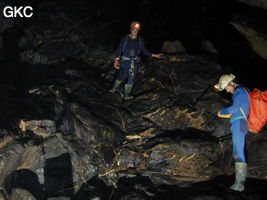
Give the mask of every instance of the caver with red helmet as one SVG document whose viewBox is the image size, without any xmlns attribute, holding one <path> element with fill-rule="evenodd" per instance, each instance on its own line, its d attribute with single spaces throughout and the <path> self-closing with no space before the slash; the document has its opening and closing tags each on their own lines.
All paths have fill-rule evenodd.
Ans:
<svg viewBox="0 0 267 200">
<path fill-rule="evenodd" d="M 162 54 L 153 54 L 147 50 L 144 44 L 144 41 L 142 37 L 138 36 L 140 29 L 141 31 L 141 24 L 137 21 L 133 21 L 130 25 L 130 33 L 122 38 L 118 47 L 115 53 L 114 67 L 119 70 L 116 80 L 113 86 L 109 91 L 114 94 L 118 89 L 122 81 L 127 79 L 127 83 L 125 85 L 124 95 L 124 100 L 128 100 L 134 97 L 130 95 L 134 83 L 135 77 L 138 71 L 140 64 L 140 53 L 142 52 L 144 55 L 159 58 L 163 56 Z"/>
<path fill-rule="evenodd" d="M 141 27 L 140 23 L 137 21 L 135 21 L 131 23 L 130 28 L 131 30 L 135 29 L 139 31 L 140 31 Z"/>
</svg>

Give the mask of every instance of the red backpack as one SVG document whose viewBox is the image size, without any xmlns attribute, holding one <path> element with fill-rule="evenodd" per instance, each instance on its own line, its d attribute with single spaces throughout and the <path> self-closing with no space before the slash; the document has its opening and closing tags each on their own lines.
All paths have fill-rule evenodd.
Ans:
<svg viewBox="0 0 267 200">
<path fill-rule="evenodd" d="M 267 122 L 267 91 L 265 91 L 263 92 L 255 88 L 252 92 L 249 92 L 250 102 L 250 109 L 247 121 L 248 121 L 248 123 L 249 131 L 255 134 L 257 134 L 263 127 Z"/>
</svg>

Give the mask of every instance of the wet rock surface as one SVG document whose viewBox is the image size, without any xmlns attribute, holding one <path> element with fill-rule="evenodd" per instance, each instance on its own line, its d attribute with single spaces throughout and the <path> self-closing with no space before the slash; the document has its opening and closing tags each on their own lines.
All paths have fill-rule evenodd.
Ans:
<svg viewBox="0 0 267 200">
<path fill-rule="evenodd" d="M 267 2 L 264 0 L 237 0 L 243 3 L 245 3 L 251 6 L 259 7 L 263 9 L 267 9 Z"/>
<path fill-rule="evenodd" d="M 222 67 L 214 57 L 188 54 L 171 54 L 161 60 L 149 58 L 143 60 L 133 90 L 134 99 L 122 101 L 123 86 L 114 94 L 108 93 L 117 72 L 112 66 L 113 44 L 102 42 L 105 36 L 96 34 L 93 30 L 97 29 L 106 32 L 111 28 L 102 24 L 93 23 L 87 17 L 88 7 L 79 11 L 79 17 L 75 17 L 78 11 L 70 12 L 71 8 L 67 4 L 64 8 L 57 3 L 47 2 L 40 5 L 38 14 L 33 24 L 27 27 L 18 44 L 21 49 L 22 84 L 1 84 L 0 117 L 0 196 L 18 199 L 95 199 L 121 199 L 125 200 L 136 199 L 171 199 L 175 197 L 183 199 L 264 199 L 266 195 L 266 181 L 267 167 L 266 150 L 266 130 L 258 135 L 249 134 L 247 146 L 249 171 L 246 191 L 242 193 L 231 192 L 227 189 L 233 181 L 233 162 L 231 154 L 231 136 L 228 120 L 218 119 L 216 115 L 219 109 L 230 104 L 230 98 L 223 93 L 219 94 L 213 90 L 213 85 L 223 72 Z"/>
<path fill-rule="evenodd" d="M 178 188 L 190 187 L 197 182 L 203 182 L 211 180 L 218 176 L 233 174 L 233 163 L 231 155 L 231 141 L 228 121 L 216 118 L 217 109 L 227 105 L 231 102 L 226 100 L 210 87 L 216 79 L 216 74 L 220 72 L 220 66 L 208 58 L 193 56 L 177 55 L 168 57 L 164 60 L 148 60 L 142 65 L 133 91 L 134 99 L 124 102 L 120 93 L 110 94 L 108 90 L 112 84 L 111 74 L 116 74 L 115 70 L 110 66 L 100 72 L 98 76 L 94 73 L 94 67 L 83 68 L 84 64 L 79 61 L 71 61 L 73 68 L 80 66 L 79 71 L 67 68 L 62 75 L 38 85 L 32 86 L 25 90 L 23 95 L 8 102 L 5 106 L 13 107 L 20 101 L 23 105 L 14 107 L 4 119 L 13 122 L 2 131 L 1 138 L 1 157 L 0 166 L 1 182 L 8 194 L 15 188 L 20 187 L 29 191 L 38 199 L 63 196 L 80 199 L 79 195 L 87 195 L 87 185 L 93 177 L 98 176 L 102 186 L 93 191 L 92 197 L 105 187 L 110 188 L 99 196 L 100 199 L 108 199 L 114 189 L 112 199 L 147 199 L 151 194 L 141 184 L 130 193 L 119 194 L 124 186 L 118 186 L 122 178 L 130 179 L 137 176 L 145 179 L 153 185 L 174 185 Z M 264 134 L 256 135 L 248 135 L 249 177 L 260 179 L 265 179 L 267 173 L 265 159 L 266 149 L 257 146 L 264 147 L 266 142 Z M 153 189 L 158 193 L 153 195 L 155 199 L 164 194 L 157 188 Z M 203 198 L 191 196 L 187 199 Z"/>
<path fill-rule="evenodd" d="M 267 43 L 267 34 L 254 29 L 248 25 L 247 24 L 246 22 L 242 21 L 236 22 L 238 21 L 235 21 L 231 23 L 244 37 L 246 37 L 249 42 L 249 44 L 254 51 L 260 56 L 265 59 L 267 59 L 266 49 Z"/>
<path fill-rule="evenodd" d="M 31 193 L 26 190 L 20 189 L 15 189 L 13 190 L 12 191 L 12 192 L 9 198 L 9 199 L 14 200 L 36 200 L 36 199 Z"/>
<path fill-rule="evenodd" d="M 186 51 L 184 47 L 180 41 L 176 41 L 170 42 L 171 41 L 167 41 L 163 43 L 161 50 L 164 53 L 185 53 Z"/>
<path fill-rule="evenodd" d="M 217 54 L 219 53 L 217 49 L 215 48 L 214 44 L 209 41 L 201 41 L 201 48 L 202 50 L 213 54 Z"/>
<path fill-rule="evenodd" d="M 62 3 L 56 2 L 45 2 L 38 5 L 38 13 L 36 13 L 33 24 L 27 27 L 24 35 L 20 38 L 19 47 L 24 50 L 20 53 L 21 60 L 33 64 L 51 64 L 63 61 L 70 57 L 77 59 L 79 59 L 88 64 L 92 61 L 98 60 L 103 65 L 111 52 L 108 52 L 104 42 L 103 34 L 99 34 L 93 30 L 97 29 L 101 32 L 111 32 L 105 24 L 98 22 L 99 19 L 88 16 L 88 11 L 94 16 L 98 14 L 98 11 L 94 9 L 95 6 L 93 2 L 85 4 L 81 1 L 77 1 L 75 5 L 66 3 L 63 7 Z M 78 7 L 81 9 L 73 9 L 73 5 Z M 108 36 L 112 39 L 112 33 Z M 39 26 L 35 26 L 34 24 L 39 24 Z M 98 43 L 95 42 L 97 39 Z"/>
<path fill-rule="evenodd" d="M 264 59 L 267 59 L 266 51 L 267 37 L 267 32 L 266 30 L 267 24 L 265 19 L 267 15 L 266 10 L 262 10 L 267 8 L 266 7 L 266 1 L 241 1 L 248 4 L 248 5 L 240 7 L 243 9 L 237 9 L 234 14 L 231 23 L 240 34 L 244 37 L 245 37 L 251 49 Z"/>
</svg>

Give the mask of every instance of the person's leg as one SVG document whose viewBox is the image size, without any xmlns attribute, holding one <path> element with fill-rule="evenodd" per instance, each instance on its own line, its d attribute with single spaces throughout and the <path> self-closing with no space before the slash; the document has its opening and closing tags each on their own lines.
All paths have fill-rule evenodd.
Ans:
<svg viewBox="0 0 267 200">
<path fill-rule="evenodd" d="M 237 142 L 235 141 L 239 140 L 236 138 L 238 138 L 238 134 L 233 130 L 232 130 L 234 125 L 234 123 L 231 127 L 232 135 L 232 155 L 235 161 L 237 162 L 238 158 L 237 146 Z"/>
<path fill-rule="evenodd" d="M 129 70 L 128 74 L 129 72 L 128 80 L 127 84 L 129 84 L 133 85 L 135 80 L 135 77 L 137 73 L 139 68 L 139 64 L 137 63 L 135 63 L 134 66 L 135 67 L 131 70 L 130 68 Z"/>
<path fill-rule="evenodd" d="M 247 123 L 245 119 L 241 119 L 234 122 L 231 127 L 232 134 L 233 152 L 233 156 L 236 162 L 242 162 L 246 163 L 245 152 L 246 135 L 248 130 L 247 125 Z"/>
<path fill-rule="evenodd" d="M 246 121 L 242 120 L 237 120 L 231 127 L 232 133 L 233 133 L 232 137 L 233 147 L 233 156 L 236 162 L 235 163 L 235 182 L 230 188 L 230 189 L 238 191 L 243 191 L 245 187 L 244 188 L 244 183 L 246 179 L 247 171 L 247 165 L 245 155 L 245 143 L 247 131 L 246 125 Z"/>
<path fill-rule="evenodd" d="M 130 66 L 126 64 L 128 63 L 122 62 L 120 68 L 120 69 L 117 76 L 114 84 L 111 90 L 108 90 L 112 93 L 115 93 L 123 80 L 125 80 L 128 74 L 129 67 Z"/>
<path fill-rule="evenodd" d="M 139 64 L 137 63 L 136 62 L 133 69 L 129 69 L 129 73 L 128 80 L 127 84 L 125 84 L 125 93 L 124 97 L 126 100 L 129 99 L 134 98 L 131 95 L 132 88 L 134 83 L 135 77 L 137 73 L 139 68 Z"/>
<path fill-rule="evenodd" d="M 246 163 L 245 152 L 245 143 L 246 133 L 241 132 L 237 132 L 236 135 L 237 135 L 235 140 L 237 152 L 237 162 L 241 162 Z"/>
</svg>

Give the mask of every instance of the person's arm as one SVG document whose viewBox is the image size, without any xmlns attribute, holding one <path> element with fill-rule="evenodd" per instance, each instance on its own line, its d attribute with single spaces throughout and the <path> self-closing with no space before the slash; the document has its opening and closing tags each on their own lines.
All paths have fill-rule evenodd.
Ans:
<svg viewBox="0 0 267 200">
<path fill-rule="evenodd" d="M 233 99 L 233 104 L 229 107 L 222 109 L 221 109 L 219 113 L 223 115 L 235 114 L 236 113 L 240 110 L 240 101 L 243 99 L 240 99 L 241 95 L 239 93 L 235 95 Z"/>
<path fill-rule="evenodd" d="M 126 38 L 127 37 L 122 37 L 119 44 L 118 48 L 116 49 L 115 56 L 114 64 L 113 64 L 116 69 L 119 69 L 120 67 L 120 62 L 119 62 L 121 54 L 123 50 Z"/>
<path fill-rule="evenodd" d="M 117 47 L 115 54 L 117 60 L 118 58 L 118 61 L 123 50 L 124 45 L 126 37 L 122 37 L 119 44 L 118 49 Z"/>
<path fill-rule="evenodd" d="M 144 41 L 142 37 L 141 39 L 141 51 L 142 51 L 144 55 L 148 56 L 152 56 L 153 54 L 149 51 L 147 50 L 144 44 Z"/>
<path fill-rule="evenodd" d="M 144 44 L 144 41 L 142 37 L 141 40 L 141 49 L 144 54 L 144 55 L 149 56 L 155 57 L 158 58 L 162 58 L 163 54 L 153 54 L 149 51 L 147 50 Z"/>
</svg>

